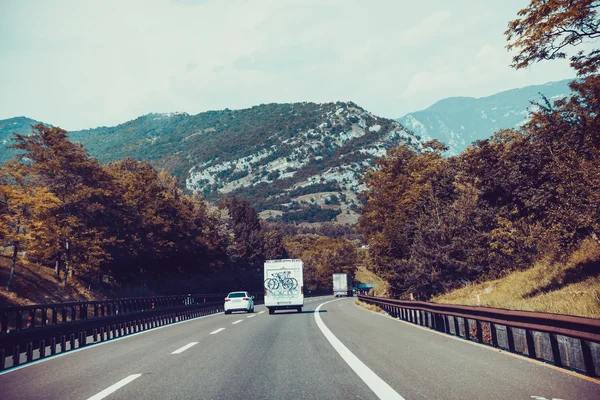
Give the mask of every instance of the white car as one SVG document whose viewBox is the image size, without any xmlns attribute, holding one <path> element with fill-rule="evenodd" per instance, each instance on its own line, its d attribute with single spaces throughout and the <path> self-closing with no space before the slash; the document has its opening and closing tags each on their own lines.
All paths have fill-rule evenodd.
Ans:
<svg viewBox="0 0 600 400">
<path fill-rule="evenodd" d="M 249 292 L 241 291 L 239 292 L 233 292 L 229 293 L 225 299 L 224 308 L 224 313 L 229 314 L 233 311 L 245 311 L 249 313 L 254 313 L 254 296 L 251 296 L 247 293 Z"/>
</svg>

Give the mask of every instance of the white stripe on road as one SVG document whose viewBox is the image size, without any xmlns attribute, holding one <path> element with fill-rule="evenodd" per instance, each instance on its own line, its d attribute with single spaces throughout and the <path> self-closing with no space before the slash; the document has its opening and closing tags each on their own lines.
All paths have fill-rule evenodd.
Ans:
<svg viewBox="0 0 600 400">
<path fill-rule="evenodd" d="M 41 363 L 49 361 L 60 357 L 67 356 L 78 352 L 96 348 L 96 347 L 116 342 L 121 340 L 125 340 L 133 337 L 165 328 L 169 328 L 181 324 L 197 321 L 206 318 L 212 317 L 223 314 L 223 312 L 218 312 L 218 313 L 206 315 L 181 321 L 148 329 L 138 332 L 104 341 L 105 342 L 99 342 L 91 343 L 84 347 L 78 348 L 53 355 L 11 368 L 0 372 L 0 376 L 6 374 Z"/>
<path fill-rule="evenodd" d="M 247 316 L 247 318 L 251 318 L 257 316 L 253 314 L 254 315 Z"/>
<path fill-rule="evenodd" d="M 129 376 L 114 384 L 106 389 L 91 397 L 87 400 L 100 400 L 106 397 L 120 388 L 140 377 L 143 374 L 134 374 Z"/>
<path fill-rule="evenodd" d="M 170 354 L 177 354 L 181 353 L 186 350 L 197 344 L 199 342 L 192 342 L 188 344 L 173 352 Z"/>
<path fill-rule="evenodd" d="M 238 320 L 232 323 L 233 324 L 237 324 L 243 321 L 244 320 Z"/>
<path fill-rule="evenodd" d="M 261 311 L 257 314 L 261 314 L 265 312 L 264 309 L 263 311 Z"/>
<path fill-rule="evenodd" d="M 220 328 L 210 333 L 212 336 L 212 334 L 216 334 L 226 329 L 224 328 Z"/>
<path fill-rule="evenodd" d="M 338 299 L 320 304 L 314 311 L 314 316 L 318 327 L 333 347 L 344 360 L 374 393 L 378 398 L 388 400 L 404 400 L 404 398 L 399 394 L 368 367 L 349 350 L 324 324 L 319 314 L 320 307 Z"/>
</svg>

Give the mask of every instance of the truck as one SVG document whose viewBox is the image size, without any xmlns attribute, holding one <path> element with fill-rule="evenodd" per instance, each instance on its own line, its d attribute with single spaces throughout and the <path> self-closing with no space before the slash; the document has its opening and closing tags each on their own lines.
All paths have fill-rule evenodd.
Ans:
<svg viewBox="0 0 600 400">
<path fill-rule="evenodd" d="M 277 260 L 267 260 L 264 264 L 264 304 L 268 308 L 269 314 L 274 314 L 276 310 L 285 310 L 294 309 L 298 312 L 302 312 L 302 308 L 304 304 L 303 267 L 303 262 L 299 259 L 279 259 Z"/>
<path fill-rule="evenodd" d="M 333 289 L 335 297 L 341 296 L 353 297 L 352 282 L 352 278 L 349 274 L 345 273 L 333 273 Z"/>
</svg>

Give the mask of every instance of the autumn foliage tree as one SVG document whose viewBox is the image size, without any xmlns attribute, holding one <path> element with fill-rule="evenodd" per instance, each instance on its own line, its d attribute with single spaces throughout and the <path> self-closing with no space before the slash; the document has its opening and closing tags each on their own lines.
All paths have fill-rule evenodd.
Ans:
<svg viewBox="0 0 600 400">
<path fill-rule="evenodd" d="M 53 228 L 46 232 L 47 236 L 36 241 L 31 249 L 44 263 L 54 259 L 58 269 L 63 271 L 62 283 L 66 284 L 67 278 L 74 266 L 81 271 L 98 269 L 101 263 L 110 259 L 105 244 L 114 240 L 107 232 L 104 221 L 111 203 L 110 178 L 96 159 L 89 156 L 83 147 L 68 140 L 66 131 L 55 127 L 47 127 L 40 124 L 33 127 L 33 133 L 29 135 L 16 134 L 14 139 L 15 143 L 12 147 L 22 151 L 18 157 L 26 168 L 33 185 L 44 187 L 59 200 L 48 215 L 46 223 Z"/>
<path fill-rule="evenodd" d="M 114 278 L 126 287 L 149 288 L 156 292 L 167 293 L 198 291 L 212 291 L 217 277 L 234 276 L 238 285 L 257 284 L 257 269 L 265 258 L 265 240 L 258 216 L 253 208 L 245 201 L 234 198 L 225 200 L 221 210 L 208 204 L 202 196 L 185 194 L 177 180 L 166 172 L 157 170 L 147 162 L 129 159 L 102 165 L 80 145 L 69 141 L 67 133 L 59 128 L 35 125 L 31 135 L 15 135 L 14 148 L 21 151 L 17 159 L 3 165 L 0 171 L 0 239 L 5 247 L 10 247 L 12 252 L 12 272 L 6 286 L 10 286 L 19 253 L 26 250 L 27 259 L 49 267 L 54 266 L 64 286 L 73 272 L 92 282 L 99 282 L 102 275 Z M 282 252 L 282 238 L 275 234 L 269 236 L 268 245 L 273 256 Z"/>
<path fill-rule="evenodd" d="M 599 241 L 600 213 L 598 206 L 600 198 L 600 78 L 598 74 L 600 50 L 582 51 L 571 56 L 570 61 L 579 78 L 571 83 L 572 96 L 553 102 L 544 100 L 530 115 L 530 120 L 520 129 L 501 130 L 489 139 L 476 142 L 459 156 L 443 159 L 439 153 L 444 147 L 438 143 L 427 143 L 420 154 L 403 147 L 390 151 L 368 178 L 369 189 L 359 226 L 370 244 L 370 267 L 390 281 L 395 295 L 408 297 L 408 292 L 424 299 L 470 282 L 499 277 L 508 271 L 526 268 L 542 257 L 565 258 L 587 237 Z M 538 61 L 563 58 L 580 43 L 600 37 L 598 10 L 600 2 L 588 0 L 532 0 L 528 7 L 519 12 L 519 18 L 511 22 L 506 33 L 509 49 L 518 51 L 513 60 L 513 68 L 525 68 Z"/>
<path fill-rule="evenodd" d="M 30 184 L 27 174 L 27 169 L 21 164 L 13 161 L 9 161 L 3 165 L 0 171 L 0 239 L 4 244 L 12 247 L 11 266 L 9 275 L 6 285 L 6 290 L 10 291 L 15 272 L 19 252 L 30 247 L 35 237 L 42 237 L 46 235 L 50 227 L 42 222 L 48 218 L 48 212 L 57 205 L 58 199 L 44 187 Z"/>
</svg>

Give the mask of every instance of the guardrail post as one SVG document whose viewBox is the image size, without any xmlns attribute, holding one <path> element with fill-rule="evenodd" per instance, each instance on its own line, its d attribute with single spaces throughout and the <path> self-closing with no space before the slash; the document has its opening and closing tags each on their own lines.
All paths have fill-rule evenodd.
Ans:
<svg viewBox="0 0 600 400">
<path fill-rule="evenodd" d="M 594 378 L 596 375 L 593 357 L 591 350 L 590 345 L 586 340 L 580 339 L 581 346 L 585 368 L 586 370 L 586 374 Z"/>
<path fill-rule="evenodd" d="M 456 316 L 452 316 L 453 320 L 454 327 L 455 331 L 455 335 L 458 337 L 461 337 L 460 333 L 460 329 L 458 319 Z"/>
<path fill-rule="evenodd" d="M 71 322 L 75 322 L 77 319 L 76 311 L 76 307 L 75 305 L 71 305 Z"/>
<path fill-rule="evenodd" d="M 39 344 L 39 348 L 40 358 L 44 358 L 45 357 L 46 347 L 45 343 L 45 339 L 40 339 Z"/>
<path fill-rule="evenodd" d="M 27 362 L 31 362 L 33 358 L 33 344 L 32 342 L 28 342 L 26 346 L 27 346 L 26 356 L 26 360 Z"/>
<path fill-rule="evenodd" d="M 475 320 L 476 326 L 476 336 L 477 340 L 479 343 L 483 343 L 483 334 L 482 325 L 480 321 L 479 320 Z"/>
<path fill-rule="evenodd" d="M 465 333 L 465 338 L 466 340 L 470 340 L 471 339 L 469 322 L 468 318 L 462 318 L 463 320 L 464 329 Z"/>
<path fill-rule="evenodd" d="M 513 331 L 511 327 L 510 326 L 506 326 L 507 340 L 508 347 L 510 352 L 514 352 L 515 351 L 514 340 Z"/>
<path fill-rule="evenodd" d="M 20 365 L 20 344 L 19 346 L 18 344 L 13 347 L 13 366 L 17 366 Z"/>
<path fill-rule="evenodd" d="M 42 310 L 41 321 L 41 326 L 43 327 L 47 326 L 47 309 L 45 306 Z"/>
<path fill-rule="evenodd" d="M 496 324 L 492 323 L 489 324 L 490 327 L 492 344 L 493 347 L 498 347 L 498 342 L 497 333 Z"/>
<path fill-rule="evenodd" d="M 549 336 L 552 352 L 554 366 L 555 365 L 559 367 L 562 367 L 562 361 L 560 353 L 560 349 L 558 345 L 557 335 L 555 334 L 550 333 Z"/>
<path fill-rule="evenodd" d="M 0 371 L 1 371 L 5 369 L 5 360 L 6 356 L 5 354 L 5 350 L 4 348 L 0 348 Z"/>
<path fill-rule="evenodd" d="M 56 337 L 52 337 L 51 339 L 50 350 L 51 355 L 57 354 L 56 353 Z"/>
<path fill-rule="evenodd" d="M 532 331 L 529 329 L 525 329 L 526 342 L 527 348 L 528 357 L 533 358 L 537 358 L 536 353 L 535 344 Z"/>
<path fill-rule="evenodd" d="M 58 322 L 57 307 L 53 307 L 51 308 L 52 312 L 52 325 L 57 325 Z"/>
</svg>

